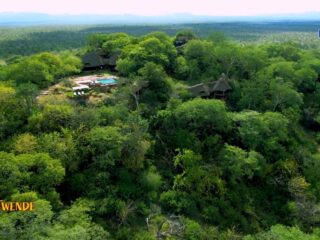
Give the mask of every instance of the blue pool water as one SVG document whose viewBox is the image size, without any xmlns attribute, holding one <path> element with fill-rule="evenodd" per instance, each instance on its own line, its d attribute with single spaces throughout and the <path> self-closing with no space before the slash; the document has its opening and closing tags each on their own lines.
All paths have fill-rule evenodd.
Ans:
<svg viewBox="0 0 320 240">
<path fill-rule="evenodd" d="M 105 78 L 107 79 L 102 79 L 96 80 L 100 83 L 106 85 L 118 83 L 117 82 L 115 79 L 111 78 Z"/>
</svg>

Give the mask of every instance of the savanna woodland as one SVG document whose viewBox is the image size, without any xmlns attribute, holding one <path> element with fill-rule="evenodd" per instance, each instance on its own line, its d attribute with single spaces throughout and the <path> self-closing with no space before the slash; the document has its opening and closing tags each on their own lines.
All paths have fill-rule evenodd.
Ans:
<svg viewBox="0 0 320 240">
<path fill-rule="evenodd" d="M 256 43 L 236 42 L 216 33 L 206 37 L 200 37 L 186 29 L 173 37 L 159 31 L 135 37 L 124 33 L 93 34 L 88 37 L 86 46 L 71 50 L 38 53 L 27 56 L 8 56 L 0 63 L 0 198 L 5 201 L 33 201 L 36 209 L 30 212 L 0 212 L 0 239 L 49 240 L 149 240 L 168 239 L 204 240 L 229 239 L 259 240 L 320 239 L 320 48 L 293 41 Z M 118 78 L 118 86 L 106 92 L 91 89 L 81 96 L 72 93 L 73 78 L 86 75 L 110 73 Z M 116 66 L 83 71 L 82 56 L 91 51 L 97 51 L 107 56 L 117 53 Z"/>
</svg>

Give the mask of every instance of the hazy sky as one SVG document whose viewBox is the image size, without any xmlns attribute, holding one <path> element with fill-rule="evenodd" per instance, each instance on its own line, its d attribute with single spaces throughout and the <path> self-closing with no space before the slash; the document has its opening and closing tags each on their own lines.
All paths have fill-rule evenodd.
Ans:
<svg viewBox="0 0 320 240">
<path fill-rule="evenodd" d="M 289 13 L 316 12 L 320 12 L 320 0 L 111 0 L 24 0 L 0 0 L 0 12 L 38 12 L 54 14 L 59 14 L 63 13 L 74 14 L 94 13 L 99 14 L 123 14 L 146 15 L 163 15 L 177 13 L 191 13 L 197 15 L 214 15 L 218 16 L 243 15 L 257 15 L 266 14 Z"/>
</svg>

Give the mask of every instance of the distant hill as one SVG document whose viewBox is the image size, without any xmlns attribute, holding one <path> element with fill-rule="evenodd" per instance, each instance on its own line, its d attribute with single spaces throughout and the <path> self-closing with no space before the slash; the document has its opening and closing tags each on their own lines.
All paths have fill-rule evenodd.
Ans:
<svg viewBox="0 0 320 240">
<path fill-rule="evenodd" d="M 130 24 L 134 25 L 139 24 L 166 24 L 171 23 L 173 24 L 190 23 L 219 22 L 229 22 L 238 21 L 249 22 L 266 21 L 270 22 L 275 21 L 320 21 L 320 13 L 314 12 L 315 13 L 294 14 L 276 15 L 254 16 L 198 16 L 190 14 L 178 14 L 162 16 L 148 16 L 126 15 L 53 15 L 38 13 L 0 13 L 0 26 L 24 26 L 47 25 L 81 24 Z"/>
<path fill-rule="evenodd" d="M 224 34 L 229 38 L 235 41 L 246 42 L 272 42 L 295 41 L 302 44 L 306 47 L 316 48 L 320 49 L 320 41 L 318 38 L 318 30 L 320 25 L 320 21 L 299 21 L 249 22 L 234 22 L 191 23 L 187 24 L 135 24 L 116 24 L 112 25 L 108 24 L 76 25 L 51 25 L 33 26 L 29 23 L 28 27 L 16 25 L 7 25 L 0 27 L 0 59 L 6 59 L 18 55 L 28 55 L 45 51 L 57 51 L 77 49 L 85 46 L 86 40 L 89 35 L 95 33 L 108 33 L 123 32 L 135 36 L 139 36 L 147 34 L 151 32 L 160 31 L 164 32 L 171 36 L 175 36 L 177 32 L 183 29 L 190 29 L 198 36 L 204 38 L 215 32 L 219 32 Z"/>
</svg>

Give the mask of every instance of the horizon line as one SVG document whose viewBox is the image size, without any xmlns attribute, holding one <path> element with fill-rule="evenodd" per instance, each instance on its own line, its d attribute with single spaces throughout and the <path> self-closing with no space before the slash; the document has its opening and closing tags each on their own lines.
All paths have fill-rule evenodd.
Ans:
<svg viewBox="0 0 320 240">
<path fill-rule="evenodd" d="M 263 17 L 282 16 L 286 16 L 316 14 L 320 14 L 320 11 L 308 11 L 302 12 L 282 13 L 274 13 L 258 14 L 236 15 L 215 15 L 197 14 L 185 12 L 179 12 L 166 14 L 152 15 L 146 15 L 130 13 L 121 13 L 117 14 L 103 13 L 51 13 L 32 11 L 7 11 L 1 12 L 0 10 L 0 14 L 38 14 L 50 16 L 84 16 L 88 15 L 97 16 L 125 16 L 146 17 L 160 17 L 175 16 L 182 15 L 196 17 Z"/>
</svg>

